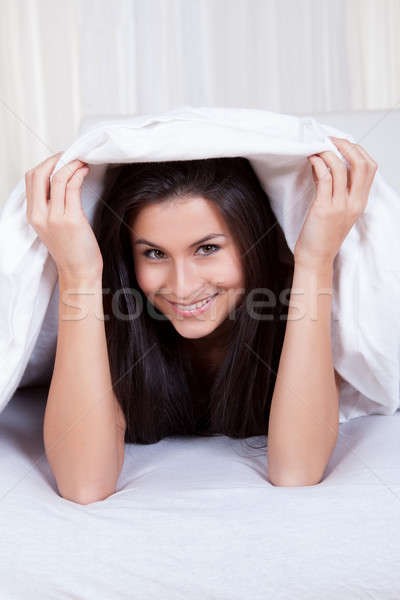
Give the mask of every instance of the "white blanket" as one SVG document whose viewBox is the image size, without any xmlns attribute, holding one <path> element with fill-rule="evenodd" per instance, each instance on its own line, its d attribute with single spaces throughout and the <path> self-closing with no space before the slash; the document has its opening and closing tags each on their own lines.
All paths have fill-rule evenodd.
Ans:
<svg viewBox="0 0 400 600">
<path fill-rule="evenodd" d="M 83 133 L 61 156 L 53 172 L 77 157 L 92 166 L 82 188 L 82 205 L 88 219 L 92 224 L 95 207 L 102 192 L 103 175 L 108 164 L 205 158 L 223 156 L 242 156 L 248 158 L 271 202 L 271 206 L 285 235 L 289 248 L 293 250 L 314 194 L 314 184 L 307 156 L 329 149 L 344 159 L 327 135 L 355 140 L 352 136 L 309 117 L 299 117 L 267 111 L 184 106 L 161 114 L 121 118 L 99 122 Z M 367 414 L 393 415 L 399 406 L 400 324 L 398 309 L 400 294 L 400 237 L 398 230 L 400 219 L 400 197 L 382 178 L 378 168 L 371 190 L 367 207 L 345 239 L 335 260 L 332 305 L 332 342 L 334 366 L 343 378 L 340 399 L 340 422 Z M 56 266 L 46 247 L 26 219 L 25 181 L 23 177 L 3 206 L 0 215 L 0 411 L 5 406 L 19 386 L 48 382 L 51 376 L 56 344 L 58 291 Z"/>
</svg>

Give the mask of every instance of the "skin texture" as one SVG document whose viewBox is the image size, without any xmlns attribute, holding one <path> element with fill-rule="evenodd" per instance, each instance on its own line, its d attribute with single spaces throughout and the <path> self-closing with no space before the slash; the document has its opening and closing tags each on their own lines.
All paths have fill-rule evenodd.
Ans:
<svg viewBox="0 0 400 600">
<path fill-rule="evenodd" d="M 196 354 L 215 364 L 221 360 L 221 350 L 226 335 L 234 321 L 234 309 L 244 294 L 244 281 L 240 253 L 223 219 L 214 203 L 202 197 L 191 196 L 178 199 L 174 198 L 142 209 L 132 225 L 131 240 L 137 281 L 149 301 L 170 320 L 178 333 L 187 340 L 187 350 L 196 348 Z M 213 304 L 204 313 L 188 318 L 176 313 L 168 301 L 190 304 L 211 295 L 218 292 Z M 222 234 L 226 237 L 215 237 L 199 244 L 192 245 L 210 233 Z M 140 238 L 155 243 L 151 245 L 136 243 Z"/>
</svg>

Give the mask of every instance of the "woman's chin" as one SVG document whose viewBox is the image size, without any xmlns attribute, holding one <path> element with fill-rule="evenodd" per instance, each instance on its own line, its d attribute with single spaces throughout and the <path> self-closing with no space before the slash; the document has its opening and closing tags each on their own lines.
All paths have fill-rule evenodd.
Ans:
<svg viewBox="0 0 400 600">
<path fill-rule="evenodd" d="M 217 328 L 220 323 L 221 319 L 216 317 L 215 315 L 207 318 L 206 316 L 186 317 L 170 313 L 166 315 L 178 333 L 183 337 L 196 339 L 208 335 Z"/>
<path fill-rule="evenodd" d="M 219 323 L 215 320 L 203 320 L 201 321 L 195 318 L 191 319 L 184 319 L 186 318 L 179 319 L 169 316 L 169 318 L 175 329 L 184 337 L 193 338 L 202 337 L 208 334 L 217 328 Z"/>
</svg>

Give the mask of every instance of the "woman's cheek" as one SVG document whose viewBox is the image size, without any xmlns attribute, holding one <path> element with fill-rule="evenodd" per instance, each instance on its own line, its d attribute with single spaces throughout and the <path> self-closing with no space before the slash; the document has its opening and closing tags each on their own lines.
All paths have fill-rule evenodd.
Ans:
<svg viewBox="0 0 400 600">
<path fill-rule="evenodd" d="M 225 256 L 215 263 L 215 273 L 218 278 L 223 286 L 229 288 L 237 288 L 242 285 L 243 281 L 241 270 L 241 266 L 237 258 L 229 254 L 225 254 Z"/>
<path fill-rule="evenodd" d="M 138 265 L 136 272 L 136 278 L 139 286 L 145 295 L 149 295 L 153 292 L 157 292 L 160 285 L 160 275 L 154 270 L 147 268 L 143 265 Z"/>
</svg>

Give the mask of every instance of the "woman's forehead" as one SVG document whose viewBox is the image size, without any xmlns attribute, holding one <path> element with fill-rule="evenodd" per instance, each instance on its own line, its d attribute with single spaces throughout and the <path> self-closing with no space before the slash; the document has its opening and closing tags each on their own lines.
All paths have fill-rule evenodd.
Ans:
<svg viewBox="0 0 400 600">
<path fill-rule="evenodd" d="M 144 230 L 149 232 L 158 230 L 163 234 L 169 233 L 184 236 L 192 237 L 197 235 L 196 239 L 203 237 L 213 231 L 217 231 L 228 235 L 227 227 L 224 220 L 215 203 L 202 197 L 191 197 L 187 198 L 174 198 L 166 200 L 146 206 L 138 213 L 134 223 L 134 229 L 133 236 L 137 230 L 139 236 L 144 235 Z"/>
</svg>

